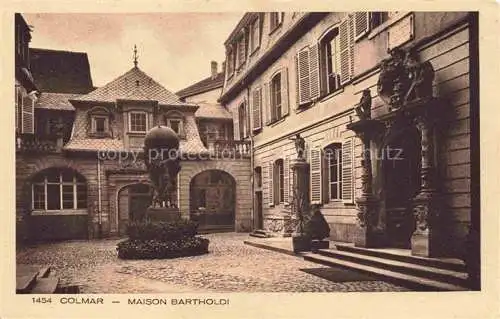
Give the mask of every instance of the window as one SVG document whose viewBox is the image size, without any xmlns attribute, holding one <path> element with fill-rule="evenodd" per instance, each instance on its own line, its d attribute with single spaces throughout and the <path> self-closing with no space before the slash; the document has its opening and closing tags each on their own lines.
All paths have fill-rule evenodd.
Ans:
<svg viewBox="0 0 500 319">
<path fill-rule="evenodd" d="M 338 28 L 334 28 L 323 37 L 320 42 L 321 50 L 321 58 L 320 63 L 321 67 L 320 71 L 321 73 L 322 93 L 327 94 L 331 93 L 340 88 L 340 45 Z"/>
<path fill-rule="evenodd" d="M 271 12 L 270 15 L 270 33 L 271 33 L 275 30 L 282 24 L 283 18 L 283 12 Z"/>
<path fill-rule="evenodd" d="M 324 151 L 325 171 L 326 193 L 325 191 L 326 199 L 329 201 L 342 200 L 342 145 L 338 143 L 328 146 Z"/>
<path fill-rule="evenodd" d="M 284 202 L 284 166 L 283 159 L 279 159 L 275 161 L 273 174 L 274 178 L 273 185 L 274 183 L 274 196 L 273 196 L 276 205 Z"/>
<path fill-rule="evenodd" d="M 281 73 L 278 73 L 272 78 L 271 83 L 270 93 L 271 101 L 271 119 L 274 121 L 281 119 L 282 112 L 281 83 Z"/>
<path fill-rule="evenodd" d="M 144 112 L 132 112 L 130 113 L 129 114 L 129 131 L 132 132 L 138 132 L 145 133 L 147 130 L 147 114 Z"/>
<path fill-rule="evenodd" d="M 182 118 L 168 118 L 166 122 L 167 126 L 171 128 L 175 133 L 181 137 L 185 136 L 184 135 L 183 125 L 183 121 Z"/>
<path fill-rule="evenodd" d="M 92 117 L 92 132 L 95 133 L 104 133 L 108 131 L 108 117 L 106 116 L 98 116 L 96 115 Z"/>
<path fill-rule="evenodd" d="M 372 12 L 371 15 L 371 27 L 374 28 L 379 26 L 383 24 L 393 18 L 401 12 L 398 11 L 394 11 L 390 12 Z"/>
<path fill-rule="evenodd" d="M 51 211 L 69 209 L 85 209 L 87 206 L 87 189 L 85 179 L 74 171 L 69 169 L 47 169 L 33 178 L 32 189 L 32 210 L 46 210 Z"/>
<path fill-rule="evenodd" d="M 250 53 L 254 52 L 259 48 L 260 44 L 260 22 L 258 18 L 251 23 L 250 28 L 250 34 L 249 41 Z"/>
</svg>

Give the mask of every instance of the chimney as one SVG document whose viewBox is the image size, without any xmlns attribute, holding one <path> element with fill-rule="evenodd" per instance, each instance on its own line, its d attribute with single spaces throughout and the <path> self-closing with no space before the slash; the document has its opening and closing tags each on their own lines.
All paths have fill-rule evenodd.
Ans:
<svg viewBox="0 0 500 319">
<path fill-rule="evenodd" d="M 212 79 L 215 79 L 217 76 L 218 71 L 217 68 L 218 65 L 216 61 L 211 61 L 211 75 Z"/>
</svg>

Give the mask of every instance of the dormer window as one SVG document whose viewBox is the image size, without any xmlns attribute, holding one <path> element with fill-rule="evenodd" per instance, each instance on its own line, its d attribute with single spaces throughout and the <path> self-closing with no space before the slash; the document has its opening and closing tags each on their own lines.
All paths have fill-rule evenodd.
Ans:
<svg viewBox="0 0 500 319">
<path fill-rule="evenodd" d="M 101 107 L 97 107 L 89 110 L 89 121 L 90 126 L 89 135 L 93 137 L 108 137 L 110 134 L 110 130 L 109 123 L 111 115 L 107 109 Z"/>
<path fill-rule="evenodd" d="M 134 112 L 130 112 L 129 115 L 129 132 L 138 133 L 146 133 L 148 125 L 147 116 L 146 112 L 140 112 L 136 111 Z"/>
<path fill-rule="evenodd" d="M 166 126 L 170 128 L 181 138 L 185 138 L 184 123 L 184 117 L 181 113 L 174 111 L 172 111 L 165 114 L 164 118 L 164 122 Z"/>
</svg>

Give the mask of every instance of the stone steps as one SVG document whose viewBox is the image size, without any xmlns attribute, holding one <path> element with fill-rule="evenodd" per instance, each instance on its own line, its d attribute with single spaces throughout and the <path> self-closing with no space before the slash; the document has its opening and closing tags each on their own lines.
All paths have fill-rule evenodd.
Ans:
<svg viewBox="0 0 500 319">
<path fill-rule="evenodd" d="M 60 289 L 59 278 L 55 277 L 52 272 L 50 266 L 43 266 L 19 265 L 16 271 L 16 293 L 21 294 L 51 294 L 55 293 Z"/>
<path fill-rule="evenodd" d="M 34 287 L 33 288 L 30 292 L 32 294 L 51 294 L 56 293 L 59 283 L 59 278 L 55 277 L 50 277 L 46 278 L 42 278 L 38 279 Z"/>
<path fill-rule="evenodd" d="M 456 259 L 446 258 L 431 258 L 415 256 L 407 254 L 398 254 L 389 252 L 385 249 L 369 249 L 360 247 L 356 247 L 352 244 L 335 244 L 337 250 L 361 254 L 371 256 L 383 258 L 405 262 L 417 264 L 425 266 L 433 267 L 455 271 L 460 272 L 466 272 L 466 268 L 464 262 L 460 260 Z"/>
<path fill-rule="evenodd" d="M 250 236 L 260 238 L 268 238 L 270 237 L 265 230 L 260 229 L 256 229 L 251 233 L 249 234 Z"/>
<path fill-rule="evenodd" d="M 350 262 L 362 265 L 370 266 L 404 274 L 452 284 L 465 287 L 467 284 L 467 274 L 463 272 L 459 272 L 447 269 L 425 266 L 417 263 L 400 261 L 388 258 L 378 257 L 362 254 L 332 249 L 321 249 L 317 252 L 323 256 Z"/>
</svg>

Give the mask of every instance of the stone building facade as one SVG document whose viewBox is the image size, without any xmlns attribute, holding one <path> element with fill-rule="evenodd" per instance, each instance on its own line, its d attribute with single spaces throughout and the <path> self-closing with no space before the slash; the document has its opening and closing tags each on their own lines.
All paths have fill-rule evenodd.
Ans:
<svg viewBox="0 0 500 319">
<path fill-rule="evenodd" d="M 383 240 L 363 244 L 367 247 L 388 247 L 412 249 L 413 253 L 429 256 L 459 256 L 463 254 L 467 232 L 478 225 L 477 189 L 472 190 L 479 177 L 472 163 L 477 150 L 477 126 L 474 115 L 478 108 L 478 79 L 474 70 L 478 65 L 477 20 L 473 14 L 465 12 L 361 12 L 344 13 L 255 12 L 245 14 L 225 43 L 227 57 L 225 82 L 220 101 L 233 115 L 235 138 L 252 141 L 254 228 L 261 228 L 274 235 L 289 235 L 288 222 L 293 216 L 291 209 L 294 188 L 290 164 L 298 155 L 293 139 L 299 134 L 305 141 L 305 156 L 309 166 L 309 191 L 311 203 L 319 206 L 331 228 L 330 239 L 349 243 L 359 241 L 359 232 L 371 227 L 382 235 Z M 422 110 L 438 110 L 430 116 L 437 122 L 431 126 L 417 122 L 420 117 L 401 115 L 409 121 L 387 120 L 397 113 L 378 91 L 385 79 L 380 71 L 396 49 L 415 52 L 421 64 L 429 62 L 433 69 L 432 89 L 433 103 L 422 103 Z M 366 173 L 362 160 L 364 145 L 351 124 L 360 121 L 354 109 L 360 104 L 363 90 L 369 90 L 371 98 L 371 118 L 384 123 L 382 137 L 368 146 L 371 155 L 370 176 L 370 194 L 376 200 L 375 219 L 368 227 L 361 219 L 363 187 L 362 176 Z M 419 199 L 431 174 L 433 179 L 432 190 L 435 206 L 418 213 Z M 415 242 L 416 234 L 423 234 L 423 241 Z M 401 155 L 401 161 L 394 160 L 395 155 Z"/>
<path fill-rule="evenodd" d="M 141 70 L 136 61 L 134 67 L 102 87 L 95 88 L 92 83 L 87 55 L 83 53 L 38 49 L 29 49 L 26 41 L 26 69 L 33 73 L 33 99 L 31 104 L 21 99 L 15 106 L 20 115 L 23 109 L 21 128 L 17 133 L 16 162 L 16 206 L 19 240 L 51 240 L 97 238 L 124 235 L 128 221 L 140 218 L 151 201 L 152 192 L 143 160 L 142 146 L 145 133 L 156 125 L 167 125 L 180 136 L 181 168 L 170 204 L 178 207 L 184 218 L 199 220 L 201 230 L 220 230 L 249 231 L 251 227 L 250 174 L 249 142 L 238 143 L 227 133 L 210 145 L 200 139 L 200 129 L 203 123 L 212 123 L 231 131 L 230 114 L 216 102 L 197 104 L 185 101 L 165 88 Z M 29 105 L 32 112 L 31 123 L 25 113 Z"/>
</svg>

